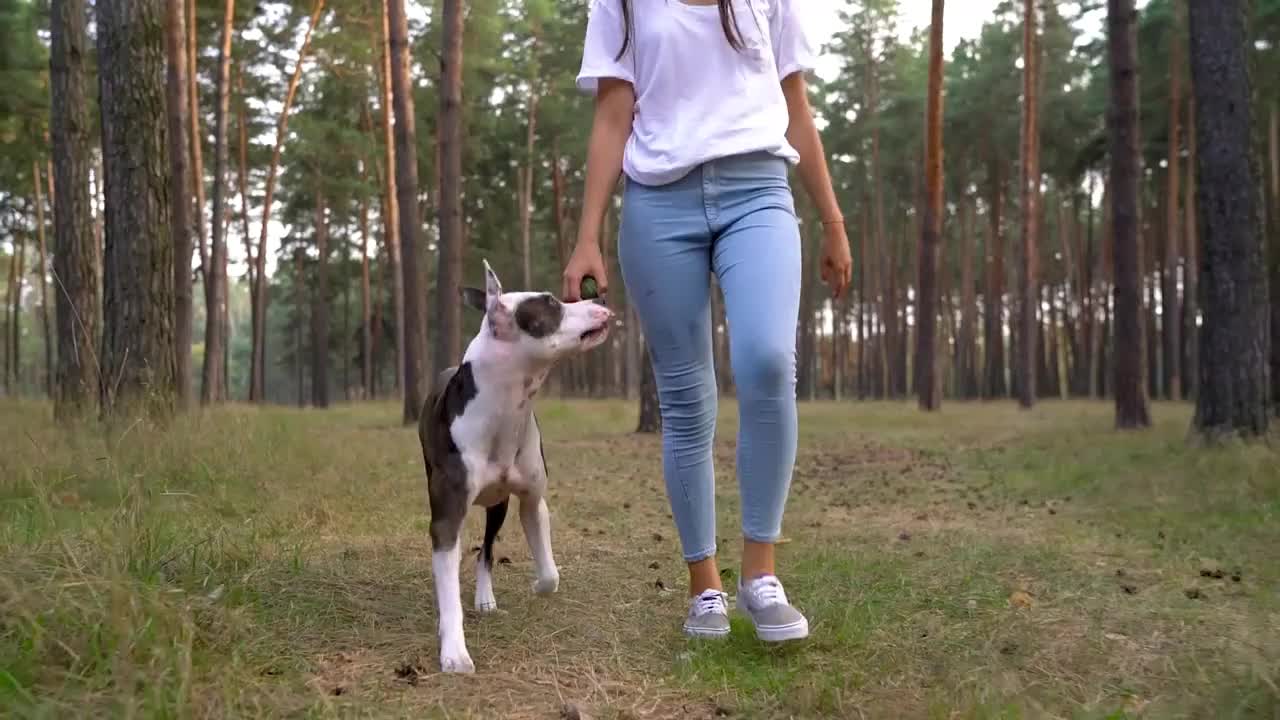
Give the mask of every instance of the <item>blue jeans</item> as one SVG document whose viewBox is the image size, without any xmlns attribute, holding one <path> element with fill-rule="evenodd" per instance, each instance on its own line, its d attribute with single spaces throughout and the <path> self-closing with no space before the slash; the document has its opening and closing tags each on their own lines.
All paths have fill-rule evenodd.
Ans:
<svg viewBox="0 0 1280 720">
<path fill-rule="evenodd" d="M 618 253 L 628 297 L 637 312 L 655 374 L 663 425 L 663 468 L 668 496 L 686 560 L 693 563 L 716 553 L 715 491 L 712 448 L 718 401 L 713 355 L 709 281 L 714 271 L 723 293 L 729 331 L 731 364 L 737 389 L 740 422 L 736 458 L 743 535 L 747 540 L 768 543 L 778 539 L 797 448 L 796 341 L 801 279 L 801 242 L 785 160 L 760 152 L 710 161 L 675 182 L 661 186 L 646 186 L 628 180 L 624 191 Z"/>
</svg>

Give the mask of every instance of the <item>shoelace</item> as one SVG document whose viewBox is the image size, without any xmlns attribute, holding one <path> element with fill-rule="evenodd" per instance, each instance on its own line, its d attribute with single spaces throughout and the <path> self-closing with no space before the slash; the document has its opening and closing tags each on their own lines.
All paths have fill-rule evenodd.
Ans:
<svg viewBox="0 0 1280 720">
<path fill-rule="evenodd" d="M 724 613 L 726 606 L 723 593 L 714 591 L 705 591 L 694 599 L 695 614 L 699 616 L 705 614 L 713 612 Z"/>
<path fill-rule="evenodd" d="M 765 607 L 776 604 L 786 604 L 787 600 L 785 592 L 779 580 L 773 576 L 763 576 L 752 581 L 747 588 L 750 604 L 759 607 Z"/>
</svg>

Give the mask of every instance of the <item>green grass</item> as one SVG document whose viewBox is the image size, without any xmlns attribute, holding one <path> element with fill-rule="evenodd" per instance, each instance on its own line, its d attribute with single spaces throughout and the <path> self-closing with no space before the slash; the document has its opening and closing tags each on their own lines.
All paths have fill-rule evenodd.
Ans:
<svg viewBox="0 0 1280 720">
<path fill-rule="evenodd" d="M 1280 718 L 1280 456 L 1264 445 L 1197 450 L 1186 443 L 1188 407 L 1157 405 L 1158 426 L 1143 433 L 1115 433 L 1106 405 L 1053 402 L 1026 413 L 1007 405 L 952 404 L 927 417 L 905 404 L 802 405 L 802 443 L 779 557 L 790 596 L 811 617 L 812 638 L 789 648 L 765 648 L 738 617 L 728 643 L 693 643 L 682 639 L 683 569 L 661 482 L 658 439 L 630 434 L 635 410 L 623 402 L 545 402 L 540 407 L 552 480 L 553 543 L 563 578 L 559 595 L 536 599 L 529 590 L 531 565 L 517 522 L 507 528 L 498 544 L 497 616 L 467 616 L 468 642 L 479 673 L 462 679 L 438 674 L 424 482 L 417 439 L 390 404 L 356 405 L 323 412 L 232 406 L 183 418 L 166 432 L 139 424 L 104 434 L 96 427 L 57 431 L 44 404 L 7 402 L 0 409 L 0 717 L 557 717 L 568 703 L 589 717 Z M 722 563 L 729 585 L 738 552 L 733 452 L 736 408 L 726 401 L 716 450 Z M 467 527 L 469 544 L 478 541 L 482 518 L 473 512 Z M 470 607 L 471 570 L 464 568 L 464 605 Z"/>
</svg>

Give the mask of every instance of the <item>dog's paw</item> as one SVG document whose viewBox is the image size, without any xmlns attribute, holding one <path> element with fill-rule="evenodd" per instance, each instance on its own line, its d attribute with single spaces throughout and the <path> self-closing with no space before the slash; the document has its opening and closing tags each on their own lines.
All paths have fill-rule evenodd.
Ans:
<svg viewBox="0 0 1280 720">
<path fill-rule="evenodd" d="M 480 613 L 485 614 L 497 613 L 498 605 L 495 599 L 491 597 L 486 599 L 477 598 L 475 602 L 475 610 Z"/>
<path fill-rule="evenodd" d="M 470 674 L 475 672 L 475 665 L 465 647 L 449 650 L 442 650 L 440 657 L 441 670 L 445 673 Z"/>
<path fill-rule="evenodd" d="M 559 583 L 559 576 L 558 572 L 554 572 L 546 576 L 538 578 L 533 583 L 533 590 L 536 595 L 549 595 L 557 592 Z"/>
</svg>

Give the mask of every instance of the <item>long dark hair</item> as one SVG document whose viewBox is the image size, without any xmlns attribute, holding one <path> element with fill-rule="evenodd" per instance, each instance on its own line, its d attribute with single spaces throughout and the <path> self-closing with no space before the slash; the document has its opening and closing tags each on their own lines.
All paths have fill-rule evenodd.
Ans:
<svg viewBox="0 0 1280 720">
<path fill-rule="evenodd" d="M 722 28 L 726 39 L 733 49 L 740 51 L 743 46 L 737 24 L 736 13 L 732 4 L 732 0 L 717 0 L 718 9 Z M 620 0 L 624 18 L 624 35 L 622 45 L 614 60 L 620 60 L 630 46 L 633 29 L 633 22 L 631 13 L 630 0 Z M 685 0 L 668 0 L 676 2 L 682 2 Z"/>
</svg>

